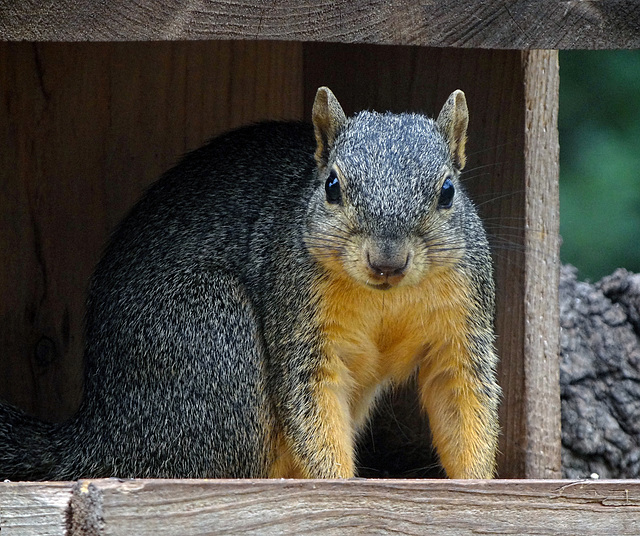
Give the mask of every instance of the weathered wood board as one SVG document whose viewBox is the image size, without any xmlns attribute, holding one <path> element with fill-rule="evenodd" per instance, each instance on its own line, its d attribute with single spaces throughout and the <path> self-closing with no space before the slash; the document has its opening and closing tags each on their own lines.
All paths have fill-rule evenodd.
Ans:
<svg viewBox="0 0 640 536">
<path fill-rule="evenodd" d="M 318 481 L 284 480 L 232 481 L 95 480 L 72 483 L 0 483 L 0 526 L 3 536 L 27 536 L 33 534 L 138 536 L 244 534 L 317 534 L 321 535 L 372 534 L 459 536 L 478 534 L 556 535 L 637 535 L 640 531 L 640 481 L 517 481 L 511 480 L 479 481 L 419 480 L 407 481 L 380 480 Z"/>
<path fill-rule="evenodd" d="M 515 49 L 618 48 L 638 48 L 640 44 L 640 4 L 634 0 L 563 1 L 555 0 L 520 0 L 488 2 L 484 0 L 368 1 L 343 0 L 339 2 L 324 0 L 314 2 L 243 0 L 231 2 L 220 0 L 114 0 L 98 3 L 88 0 L 63 0 L 55 2 L 19 1 L 0 3 L 0 40 L 98 41 L 239 39 L 351 42 L 386 44 Z"/>
<path fill-rule="evenodd" d="M 66 535 L 67 519 L 74 484 L 69 482 L 50 482 L 48 483 L 0 483 L 0 535 L 5 536 L 45 536 Z"/>
</svg>

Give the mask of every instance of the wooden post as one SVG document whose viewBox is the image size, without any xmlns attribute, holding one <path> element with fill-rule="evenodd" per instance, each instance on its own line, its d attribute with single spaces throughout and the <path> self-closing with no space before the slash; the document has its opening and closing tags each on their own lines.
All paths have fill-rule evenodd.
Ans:
<svg viewBox="0 0 640 536">
<path fill-rule="evenodd" d="M 559 147 L 557 125 L 559 97 L 558 51 L 523 51 L 525 111 L 525 187 L 526 194 L 525 217 L 525 278 L 524 375 L 525 379 L 523 419 L 526 423 L 525 474 L 528 478 L 557 478 L 561 476 L 561 446 L 559 372 L 559 324 L 558 291 L 560 262 L 559 253 Z"/>
</svg>

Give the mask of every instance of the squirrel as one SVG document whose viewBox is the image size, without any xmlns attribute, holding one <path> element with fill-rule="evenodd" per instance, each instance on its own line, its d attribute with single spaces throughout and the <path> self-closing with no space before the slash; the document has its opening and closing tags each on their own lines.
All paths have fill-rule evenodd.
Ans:
<svg viewBox="0 0 640 536">
<path fill-rule="evenodd" d="M 265 122 L 226 133 L 187 155 L 151 187 L 114 232 L 91 279 L 85 323 L 84 396 L 76 415 L 61 423 L 44 423 L 5 403 L 0 404 L 0 479 L 65 480 L 102 477 L 205 478 L 348 478 L 356 475 L 355 443 L 381 393 L 416 377 L 440 462 L 450 478 L 493 478 L 495 471 L 500 390 L 497 383 L 493 325 L 495 293 L 491 253 L 482 223 L 459 178 L 464 166 L 468 111 L 463 91 L 452 92 L 435 121 L 419 114 L 362 111 L 349 118 L 329 88 L 317 89 L 310 125 L 300 122 Z"/>
</svg>

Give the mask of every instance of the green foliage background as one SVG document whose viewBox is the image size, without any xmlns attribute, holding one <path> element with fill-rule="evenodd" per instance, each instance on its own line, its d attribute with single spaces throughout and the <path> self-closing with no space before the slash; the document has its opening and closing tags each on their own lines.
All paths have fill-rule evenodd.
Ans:
<svg viewBox="0 0 640 536">
<path fill-rule="evenodd" d="M 596 281 L 619 267 L 624 267 L 631 271 L 640 272 L 640 50 L 627 51 L 560 51 L 560 96 L 559 119 L 560 151 L 560 232 L 562 237 L 561 260 L 578 266 L 580 278 Z"/>
</svg>

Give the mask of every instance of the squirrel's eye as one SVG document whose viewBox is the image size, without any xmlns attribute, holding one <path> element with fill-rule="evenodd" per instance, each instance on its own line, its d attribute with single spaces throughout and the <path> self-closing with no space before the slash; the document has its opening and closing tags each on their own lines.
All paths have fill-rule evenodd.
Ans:
<svg viewBox="0 0 640 536">
<path fill-rule="evenodd" d="M 446 209 L 451 208 L 453 201 L 455 190 L 453 183 L 450 178 L 446 178 L 442 186 L 438 203 L 438 208 Z"/>
<path fill-rule="evenodd" d="M 338 204 L 341 200 L 341 195 L 340 182 L 338 178 L 336 170 L 331 170 L 330 174 L 326 181 L 325 185 L 326 197 L 328 203 L 334 204 Z"/>
</svg>

